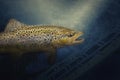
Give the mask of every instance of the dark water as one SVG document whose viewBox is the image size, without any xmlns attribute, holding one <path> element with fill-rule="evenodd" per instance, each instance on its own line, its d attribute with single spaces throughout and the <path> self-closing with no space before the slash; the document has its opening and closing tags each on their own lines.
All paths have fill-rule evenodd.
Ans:
<svg viewBox="0 0 120 80">
<path fill-rule="evenodd" d="M 84 36 L 86 40 L 83 44 L 60 49 L 58 51 L 56 64 L 62 61 L 70 55 L 79 53 L 83 51 L 80 51 L 88 48 L 96 42 L 102 38 L 106 35 L 110 33 L 113 29 L 117 28 L 120 29 L 120 9 L 119 11 L 120 5 L 120 0 L 110 0 L 110 2 L 108 6 L 95 21 L 91 23 L 90 28 L 89 28 L 84 32 L 86 33 Z M 23 55 L 21 59 L 20 59 L 16 62 L 12 59 L 10 55 L 1 55 L 0 58 L 0 70 L 1 78 L 0 80 L 4 80 L 9 78 L 13 79 L 17 80 L 16 79 L 20 80 L 27 79 L 36 80 L 36 77 L 43 72 L 48 70 L 52 65 L 49 65 L 44 54 L 39 54 L 39 53 L 37 54 Z M 119 49 L 115 51 L 113 55 L 107 58 L 99 64 L 95 66 L 90 70 L 85 73 L 81 78 L 80 76 L 80 80 L 120 80 L 120 53 Z M 19 1 L 13 0 L 12 1 L 8 0 L 5 1 L 1 0 L 0 3 L 0 31 L 3 31 L 7 23 L 10 18 L 15 18 L 21 20 L 26 21 L 26 23 L 35 23 L 34 21 L 35 17 L 30 14 L 29 15 L 27 11 L 22 12 L 24 11 L 19 7 L 16 5 L 20 2 Z M 65 2 L 70 2 L 67 0 Z M 62 1 L 64 2 L 63 0 Z M 71 0 L 70 1 L 72 2 Z"/>
</svg>

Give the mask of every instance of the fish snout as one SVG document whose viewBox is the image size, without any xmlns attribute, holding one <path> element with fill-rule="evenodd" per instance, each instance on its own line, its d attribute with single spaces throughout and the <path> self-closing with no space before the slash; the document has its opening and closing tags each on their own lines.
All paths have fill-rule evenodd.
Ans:
<svg viewBox="0 0 120 80">
<path fill-rule="evenodd" d="M 82 32 L 78 32 L 74 35 L 73 40 L 74 45 L 75 44 L 82 43 L 84 41 L 83 36 L 84 33 Z"/>
</svg>

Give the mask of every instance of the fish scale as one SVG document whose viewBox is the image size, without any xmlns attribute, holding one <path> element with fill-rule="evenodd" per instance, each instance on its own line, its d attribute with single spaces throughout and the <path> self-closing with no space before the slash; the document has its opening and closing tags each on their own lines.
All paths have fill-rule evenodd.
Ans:
<svg viewBox="0 0 120 80">
<path fill-rule="evenodd" d="M 78 44 L 83 42 L 83 39 L 77 40 L 76 40 L 80 35 L 81 37 L 83 33 L 79 31 L 75 31 L 71 29 L 60 26 L 48 25 L 30 25 L 24 24 L 14 19 L 11 19 L 7 25 L 7 26 L 4 32 L 0 33 L 0 52 L 3 53 L 11 53 L 11 54 L 19 57 L 24 53 L 38 52 L 43 51 L 47 54 L 49 64 L 50 63 L 54 63 L 56 58 L 56 52 L 57 48 L 58 48 L 75 44 Z"/>
</svg>

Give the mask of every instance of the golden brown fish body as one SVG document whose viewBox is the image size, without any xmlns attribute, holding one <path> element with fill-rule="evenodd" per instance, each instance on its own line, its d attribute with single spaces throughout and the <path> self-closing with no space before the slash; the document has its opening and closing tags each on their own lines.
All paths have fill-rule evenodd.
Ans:
<svg viewBox="0 0 120 80">
<path fill-rule="evenodd" d="M 78 44 L 84 41 L 82 40 L 84 39 L 80 39 L 78 40 L 76 39 L 84 33 L 76 31 L 63 27 L 59 26 L 49 26 L 51 25 L 45 26 L 32 26 L 24 24 L 21 23 L 13 19 L 11 19 L 8 24 L 4 32 L 0 33 L 0 52 L 4 53 L 8 52 L 7 53 L 17 54 L 15 55 L 20 55 L 24 53 L 35 52 L 43 51 L 47 53 L 49 62 L 51 62 L 51 63 L 55 60 L 55 56 L 56 50 L 57 48 L 62 47 L 69 45 Z"/>
</svg>

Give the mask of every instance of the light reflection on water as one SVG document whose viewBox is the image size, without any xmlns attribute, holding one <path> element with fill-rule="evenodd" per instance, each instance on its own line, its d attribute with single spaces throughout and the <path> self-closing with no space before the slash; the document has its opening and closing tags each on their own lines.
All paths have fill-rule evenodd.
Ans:
<svg viewBox="0 0 120 80">
<path fill-rule="evenodd" d="M 93 0 L 94 2 L 88 3 L 89 2 L 84 1 L 77 3 L 79 2 L 68 2 L 71 4 L 75 5 L 70 7 L 68 3 L 67 4 L 65 3 L 61 4 L 61 3 L 56 4 L 57 2 L 57 0 L 53 3 L 50 3 L 50 5 L 45 5 L 49 3 L 49 1 L 47 0 L 45 2 L 42 0 L 35 0 L 34 2 L 31 0 L 21 1 L 23 0 L 16 1 L 16 0 L 12 2 L 10 1 L 0 1 L 3 3 L 0 5 L 1 9 L 0 14 L 4 16 L 0 16 L 2 20 L 0 20 L 2 24 L 0 24 L 2 31 L 7 23 L 7 22 L 10 18 L 14 18 L 23 22 L 27 24 L 50 24 L 61 25 L 69 27 L 75 29 L 77 29 L 84 32 L 84 34 L 85 42 L 79 45 L 63 48 L 58 50 L 57 57 L 57 61 L 55 62 L 59 62 L 63 60 L 69 56 L 70 55 L 75 54 L 83 50 L 86 45 L 89 46 L 104 36 L 109 30 L 107 32 L 104 27 L 104 25 L 100 26 L 99 25 L 101 24 L 97 23 L 95 24 L 96 21 L 94 20 L 97 20 L 97 16 L 99 16 L 102 10 L 103 12 L 104 8 L 104 0 L 98 0 Z M 35 59 L 33 59 L 33 61 L 27 65 L 25 67 L 26 71 L 30 72 L 44 69 L 45 68 L 50 65 L 48 65 L 43 54 L 37 54 L 37 60 Z M 100 5 L 100 4 L 102 4 L 101 8 Z M 55 2 L 55 5 L 51 5 L 54 4 Z M 21 63 L 24 63 L 24 59 L 23 62 Z M 36 63 L 34 62 L 39 61 Z M 101 3 L 98 3 L 99 1 Z M 97 8 L 98 6 L 99 10 Z M 65 10 L 62 9 L 66 8 L 65 9 Z M 80 6 L 79 3 L 81 4 Z M 80 3 L 85 3 L 83 4 Z M 23 65 L 18 65 L 21 66 Z M 106 33 L 104 32 L 106 31 Z"/>
</svg>

